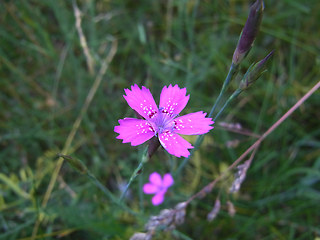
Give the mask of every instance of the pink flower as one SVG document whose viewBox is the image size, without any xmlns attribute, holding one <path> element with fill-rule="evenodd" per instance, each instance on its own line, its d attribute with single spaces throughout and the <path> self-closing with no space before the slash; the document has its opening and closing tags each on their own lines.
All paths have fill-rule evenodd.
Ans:
<svg viewBox="0 0 320 240">
<path fill-rule="evenodd" d="M 208 132 L 214 127 L 210 126 L 213 122 L 211 118 L 205 118 L 206 114 L 201 111 L 182 116 L 178 116 L 180 112 L 184 109 L 189 99 L 189 95 L 186 97 L 186 88 L 180 89 L 178 85 L 172 86 L 170 83 L 169 87 L 163 87 L 160 97 L 160 104 L 158 108 L 149 89 L 147 89 L 143 85 L 141 90 L 136 84 L 131 86 L 131 90 L 125 88 L 125 93 L 124 97 L 131 108 L 140 114 L 145 119 L 125 118 L 119 120 L 119 126 L 115 126 L 114 131 L 119 134 L 118 139 L 122 139 L 124 144 L 130 142 L 132 146 L 140 145 L 155 136 L 157 136 L 161 144 L 169 153 L 178 157 L 182 156 L 187 157 L 191 154 L 187 149 L 193 149 L 192 145 L 178 134 L 189 135 L 200 135 Z"/>
<path fill-rule="evenodd" d="M 144 184 L 143 189 L 144 193 L 147 194 L 154 194 L 156 195 L 152 197 L 152 204 L 154 205 L 158 205 L 162 203 L 164 199 L 164 196 L 168 188 L 172 185 L 173 185 L 174 181 L 171 175 L 171 174 L 168 173 L 164 175 L 163 179 L 162 179 L 160 174 L 156 172 L 155 172 L 151 174 L 150 173 L 149 179 L 150 183 L 148 183 Z"/>
</svg>

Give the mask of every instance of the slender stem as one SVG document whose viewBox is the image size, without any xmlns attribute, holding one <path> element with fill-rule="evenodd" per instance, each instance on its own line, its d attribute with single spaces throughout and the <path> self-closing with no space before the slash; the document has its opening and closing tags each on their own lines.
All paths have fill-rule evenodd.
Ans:
<svg viewBox="0 0 320 240">
<path fill-rule="evenodd" d="M 213 119 L 213 121 L 217 121 L 216 120 L 221 114 L 224 110 L 229 104 L 229 103 L 237 97 L 242 91 L 242 90 L 238 88 L 236 91 L 234 91 L 232 95 L 231 95 L 223 106 Z"/>
<path fill-rule="evenodd" d="M 120 202 L 122 201 L 128 190 L 131 184 L 135 179 L 141 172 L 145 163 L 149 160 L 148 148 L 147 146 L 142 155 L 141 160 L 137 168 L 136 168 L 131 176 L 129 181 L 127 185 L 120 198 Z"/>
<path fill-rule="evenodd" d="M 143 212 L 144 212 L 144 206 L 143 202 L 144 202 L 143 185 L 143 175 L 140 175 L 138 179 L 139 187 L 139 201 L 140 211 Z"/>
<path fill-rule="evenodd" d="M 237 162 L 237 160 L 232 164 L 220 175 L 214 180 L 201 189 L 201 190 L 192 196 L 186 201 L 188 204 L 196 198 L 202 196 L 200 195 L 205 196 L 212 191 L 213 187 L 215 186 L 217 182 L 221 180 L 225 177 L 226 177 L 227 173 L 229 173 L 239 162 Z M 259 146 L 260 145 L 256 145 L 254 149 L 254 151 L 251 155 L 249 159 L 251 161 L 252 161 Z"/>
<path fill-rule="evenodd" d="M 233 63 L 232 63 L 229 69 L 229 71 L 221 89 L 219 95 L 216 100 L 208 116 L 210 118 L 211 118 L 217 106 L 221 100 L 223 95 L 225 92 L 229 84 L 233 77 L 237 72 L 238 68 L 238 66 Z"/>
<path fill-rule="evenodd" d="M 86 60 L 87 65 L 90 75 L 93 75 L 94 73 L 94 60 L 92 56 L 88 47 L 87 41 L 82 29 L 81 24 L 81 12 L 78 7 L 76 3 L 76 1 L 71 2 L 73 3 L 74 14 L 76 19 L 76 23 L 75 23 L 78 33 L 81 46 L 83 50 L 84 55 Z"/>
<path fill-rule="evenodd" d="M 87 174 L 87 175 L 100 190 L 113 202 L 123 209 L 130 213 L 131 214 L 135 216 L 139 215 L 138 214 L 132 210 L 127 206 L 123 203 L 119 202 L 117 198 L 99 181 L 93 174 L 88 171 Z"/>
<path fill-rule="evenodd" d="M 93 181 L 93 182 L 109 199 L 116 204 L 133 215 L 137 215 L 137 214 L 124 204 L 119 202 L 118 200 L 111 191 L 107 188 L 90 172 L 84 163 L 80 160 L 76 158 L 72 158 L 71 156 L 60 154 L 57 155 L 57 156 L 68 162 L 71 167 L 80 173 L 86 175 L 89 179 Z"/>
</svg>

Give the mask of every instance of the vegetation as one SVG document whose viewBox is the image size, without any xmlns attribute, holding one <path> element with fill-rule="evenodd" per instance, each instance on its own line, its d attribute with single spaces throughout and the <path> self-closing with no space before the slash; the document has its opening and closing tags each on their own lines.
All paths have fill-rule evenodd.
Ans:
<svg viewBox="0 0 320 240">
<path fill-rule="evenodd" d="M 201 111 L 209 112 L 217 97 L 228 72 L 239 35 L 247 19 L 250 1 L 219 0 L 215 1 L 184 0 L 132 1 L 121 0 L 113 1 L 12 0 L 1 2 L 0 15 L 0 150 L 0 239 L 129 239 L 135 232 L 145 232 L 144 226 L 152 215 L 158 215 L 162 209 L 174 208 L 178 203 L 185 201 L 219 176 L 277 120 L 319 81 L 320 62 L 319 53 L 319 40 L 320 2 L 315 0 L 304 1 L 296 0 L 266 0 L 264 14 L 259 34 L 251 51 L 240 67 L 240 74 L 231 82 L 222 102 L 238 88 L 241 78 L 252 63 L 261 60 L 273 49 L 274 53 L 268 64 L 268 71 L 252 86 L 237 97 L 214 123 L 215 128 L 206 135 L 203 143 L 175 179 L 175 185 L 168 190 L 164 203 L 158 206 L 152 206 L 149 195 L 143 195 L 142 187 L 148 180 L 149 174 L 156 171 L 162 174 L 176 171 L 184 158 L 175 158 L 160 148 L 144 166 L 142 173 L 133 181 L 122 202 L 118 200 L 141 158 L 146 146 L 132 147 L 116 139 L 114 128 L 120 118 L 136 116 L 123 98 L 124 90 L 134 84 L 149 87 L 154 97 L 159 96 L 163 85 L 176 84 L 186 88 L 191 98 L 182 113 Z M 206 197 L 193 199 L 188 206 L 184 222 L 173 231 L 158 231 L 152 239 L 318 239 L 320 235 L 320 126 L 320 95 L 318 90 L 262 142 L 253 157 L 252 163 L 239 192 L 234 194 L 228 194 L 235 172 L 230 172 Z M 57 154 L 64 154 L 80 160 L 85 165 L 78 165 L 83 175 L 71 167 Z M 207 216 L 215 204 L 217 197 L 221 200 L 221 209 L 215 219 L 209 223 Z M 232 215 L 228 202 L 233 204 L 236 212 Z M 193 145 L 196 137 L 186 137 Z"/>
</svg>

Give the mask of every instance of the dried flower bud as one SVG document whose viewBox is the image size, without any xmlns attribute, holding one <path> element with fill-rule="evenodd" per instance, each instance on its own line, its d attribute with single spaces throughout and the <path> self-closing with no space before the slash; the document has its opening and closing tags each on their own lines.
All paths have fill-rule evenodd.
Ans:
<svg viewBox="0 0 320 240">
<path fill-rule="evenodd" d="M 230 193 L 234 193 L 239 191 L 240 188 L 242 183 L 245 179 L 247 171 L 250 166 L 251 162 L 251 160 L 247 160 L 246 162 L 238 166 L 237 167 L 238 170 L 235 175 L 235 179 L 229 191 Z"/>
<path fill-rule="evenodd" d="M 263 14 L 264 7 L 263 0 L 258 0 L 250 7 L 250 12 L 245 25 L 240 36 L 236 49 L 233 56 L 233 60 L 232 60 L 235 65 L 239 65 L 240 63 L 245 57 L 249 52 L 258 33 Z"/>
<path fill-rule="evenodd" d="M 236 210 L 232 202 L 231 201 L 227 201 L 228 212 L 229 216 L 234 217 L 234 216 L 236 212 Z"/>
<path fill-rule="evenodd" d="M 136 233 L 129 239 L 132 240 L 147 240 L 148 234 L 146 233 Z"/>
<path fill-rule="evenodd" d="M 172 223 L 174 215 L 174 211 L 171 209 L 165 209 L 160 212 L 159 219 L 161 223 L 161 225 L 168 226 Z"/>
<path fill-rule="evenodd" d="M 145 227 L 148 232 L 156 230 L 156 228 L 160 226 L 161 225 L 165 228 L 163 229 L 167 229 L 169 225 L 173 222 L 173 218 L 175 213 L 173 209 L 163 209 L 158 216 L 151 216 L 149 220 L 146 224 Z"/>
<path fill-rule="evenodd" d="M 188 204 L 187 202 L 181 202 L 175 206 L 175 210 L 179 211 L 186 208 Z"/>
<path fill-rule="evenodd" d="M 145 226 L 145 228 L 150 235 L 151 237 L 158 227 L 162 227 L 160 228 L 165 231 L 170 231 L 175 229 L 177 224 L 178 225 L 179 225 L 183 223 L 185 218 L 186 212 L 186 208 L 188 204 L 187 202 L 182 202 L 178 204 L 177 204 L 175 208 L 173 209 L 166 209 L 162 210 L 158 216 L 151 216 Z"/>
<path fill-rule="evenodd" d="M 158 226 L 159 224 L 160 226 L 160 221 L 158 220 L 158 216 L 151 216 L 147 223 L 146 222 L 145 228 L 147 231 L 151 231 L 155 230 Z"/>
<path fill-rule="evenodd" d="M 182 202 L 178 204 L 177 204 L 175 208 L 176 211 L 174 220 L 175 224 L 180 225 L 184 223 L 186 212 L 187 203 L 186 202 Z"/>
<path fill-rule="evenodd" d="M 226 142 L 226 147 L 229 148 L 235 148 L 239 145 L 240 141 L 237 139 L 229 141 Z"/>
<path fill-rule="evenodd" d="M 219 124 L 219 126 L 230 129 L 238 130 L 242 130 L 242 127 L 240 123 L 232 123 L 222 122 L 217 123 Z"/>
<path fill-rule="evenodd" d="M 241 90 L 245 90 L 249 87 L 265 72 L 267 60 L 272 56 L 274 51 L 272 51 L 263 59 L 255 64 L 250 66 L 240 83 L 239 87 Z"/>
<path fill-rule="evenodd" d="M 215 202 L 215 204 L 212 210 L 208 213 L 207 218 L 208 221 L 210 222 L 215 219 L 220 210 L 221 206 L 221 203 L 219 198 L 217 198 Z"/>
<path fill-rule="evenodd" d="M 66 155 L 59 154 L 56 156 L 61 157 L 69 163 L 73 168 L 77 170 L 81 173 L 84 174 L 88 172 L 88 170 L 86 166 L 78 159 L 74 158 L 71 157 Z"/>
</svg>

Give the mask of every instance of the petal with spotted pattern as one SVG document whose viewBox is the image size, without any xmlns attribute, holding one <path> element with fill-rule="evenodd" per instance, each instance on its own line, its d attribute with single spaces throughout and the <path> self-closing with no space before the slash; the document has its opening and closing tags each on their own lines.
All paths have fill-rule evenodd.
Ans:
<svg viewBox="0 0 320 240">
<path fill-rule="evenodd" d="M 129 106 L 136 111 L 143 117 L 146 119 L 150 119 L 154 117 L 158 111 L 158 109 L 150 90 L 143 86 L 142 86 L 141 90 L 137 84 L 131 86 L 131 90 L 125 88 L 125 93 L 127 94 L 122 96 L 126 99 L 126 100 Z"/>
<path fill-rule="evenodd" d="M 141 144 L 150 139 L 154 136 L 154 132 L 151 126 L 147 120 L 138 119 L 130 118 L 127 118 L 119 120 L 119 126 L 115 126 L 114 131 L 120 135 L 116 137 L 118 138 L 116 139 L 122 139 L 124 144 L 130 142 L 132 146 L 136 146 Z"/>
<path fill-rule="evenodd" d="M 160 102 L 159 109 L 168 114 L 171 116 L 178 115 L 185 107 L 188 101 L 190 96 L 186 96 L 186 88 L 179 89 L 178 85 L 172 86 L 171 83 L 168 87 L 164 86 L 161 93 L 160 98 Z"/>
<path fill-rule="evenodd" d="M 210 131 L 214 127 L 210 126 L 214 123 L 211 118 L 205 118 L 206 114 L 201 111 L 198 112 L 192 113 L 179 117 L 177 117 L 174 121 L 175 125 L 174 126 L 174 132 L 177 133 L 185 135 L 199 135 L 204 134 Z"/>
<path fill-rule="evenodd" d="M 177 157 L 182 157 L 180 156 L 187 157 L 191 154 L 190 153 L 188 150 L 188 149 L 192 149 L 193 147 L 190 143 L 177 134 L 169 132 L 165 132 L 160 134 L 159 135 L 159 140 L 162 146 L 171 154 Z"/>
</svg>

